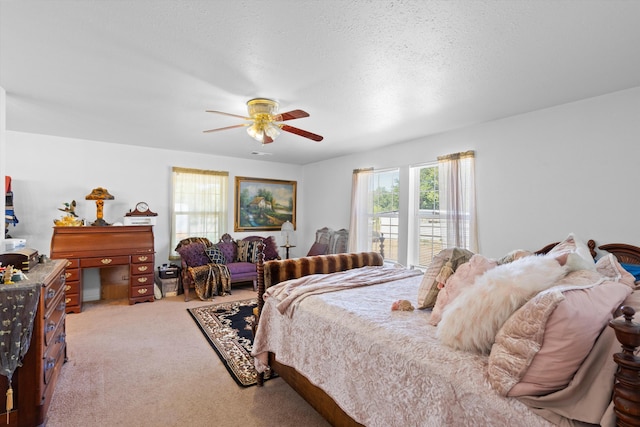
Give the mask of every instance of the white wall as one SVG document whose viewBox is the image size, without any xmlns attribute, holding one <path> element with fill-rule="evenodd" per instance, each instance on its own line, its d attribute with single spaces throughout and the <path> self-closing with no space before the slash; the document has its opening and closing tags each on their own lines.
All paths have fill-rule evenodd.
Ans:
<svg viewBox="0 0 640 427">
<path fill-rule="evenodd" d="M 20 223 L 9 230 L 13 237 L 27 239 L 28 246 L 36 249 L 42 254 L 49 254 L 53 222 L 65 214 L 57 209 L 65 202 L 77 201 L 76 214 L 90 222 L 96 219 L 96 206 L 94 201 L 84 200 L 94 187 L 105 187 L 116 199 L 104 202 L 104 219 L 110 223 L 124 220 L 123 216 L 139 201 L 147 201 L 151 210 L 158 213 L 157 224 L 154 228 L 156 266 L 168 262 L 170 225 L 169 210 L 172 166 L 229 171 L 229 232 L 235 239 L 251 234 L 274 235 L 281 240 L 280 231 L 247 233 L 233 232 L 233 201 L 235 176 L 241 176 L 298 181 L 298 203 L 297 218 L 304 220 L 304 186 L 301 166 L 165 150 L 154 149 L 7 131 L 7 174 L 12 176 L 15 211 Z M 86 300 L 99 298 L 97 273 L 89 271 L 85 276 L 85 287 Z"/>
<path fill-rule="evenodd" d="M 348 228 L 352 169 L 366 167 L 385 168 L 433 161 L 441 154 L 475 149 L 480 249 L 485 255 L 496 257 L 516 248 L 535 249 L 549 242 L 560 240 L 572 231 L 584 239 L 592 238 L 601 243 L 618 242 L 640 245 L 640 227 L 637 222 L 640 202 L 637 192 L 640 127 L 640 87 L 491 122 L 359 154 L 301 166 L 119 145 L 6 131 L 6 173 L 12 175 L 16 213 L 21 223 L 10 231 L 14 237 L 26 238 L 31 246 L 48 254 L 54 218 L 62 216 L 57 208 L 74 198 L 78 203 L 78 213 L 92 221 L 95 217 L 95 203 L 83 199 L 94 187 L 103 186 L 115 196 L 115 200 L 105 202 L 105 219 L 110 222 L 117 221 L 139 201 L 147 201 L 152 209 L 160 214 L 155 230 L 157 265 L 167 262 L 169 239 L 168 217 L 171 166 L 230 171 L 229 193 L 230 197 L 229 227 L 232 235 L 241 237 L 249 233 L 233 233 L 233 188 L 235 175 L 298 181 L 297 248 L 292 249 L 291 256 L 303 256 L 314 241 L 314 231 L 319 227 Z"/>
<path fill-rule="evenodd" d="M 4 176 L 8 174 L 5 172 L 6 164 L 6 145 L 5 141 L 6 133 L 6 92 L 4 88 L 0 87 L 0 179 L 2 182 L 2 197 L 3 213 L 5 208 L 5 198 L 6 196 L 5 191 Z M 4 222 L 3 224 L 3 230 L 0 236 L 0 250 L 4 249 Z"/>
<path fill-rule="evenodd" d="M 571 231 L 583 239 L 593 239 L 601 243 L 619 242 L 640 245 L 638 181 L 640 177 L 640 87 L 465 128 L 430 137 L 356 155 L 306 165 L 304 169 L 305 189 L 311 197 L 307 197 L 305 225 L 326 224 L 337 228 L 348 227 L 352 169 L 371 167 L 380 169 L 435 161 L 438 155 L 475 149 L 480 251 L 489 256 L 500 256 L 515 248 L 537 249 L 547 243 L 563 239 Z"/>
</svg>

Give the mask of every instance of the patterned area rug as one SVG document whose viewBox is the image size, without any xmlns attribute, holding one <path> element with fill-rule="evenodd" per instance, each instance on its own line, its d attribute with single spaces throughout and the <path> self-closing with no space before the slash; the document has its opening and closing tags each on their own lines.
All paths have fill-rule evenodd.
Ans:
<svg viewBox="0 0 640 427">
<path fill-rule="evenodd" d="M 253 358 L 250 354 L 253 342 L 252 326 L 253 316 L 253 308 L 257 306 L 256 298 L 247 300 L 234 301 L 187 309 L 190 314 L 237 383 L 245 387 L 255 385 L 257 381 L 257 372 L 255 371 Z M 271 372 L 266 372 L 265 381 L 271 377 Z"/>
</svg>

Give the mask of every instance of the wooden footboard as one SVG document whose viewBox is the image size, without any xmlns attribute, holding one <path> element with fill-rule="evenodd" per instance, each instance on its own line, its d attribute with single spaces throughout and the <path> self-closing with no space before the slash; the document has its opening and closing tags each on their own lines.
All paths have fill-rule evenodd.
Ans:
<svg viewBox="0 0 640 427">
<path fill-rule="evenodd" d="M 615 381 L 613 399 L 618 426 L 624 427 L 633 426 L 640 426 L 640 358 L 634 354 L 640 343 L 640 324 L 633 321 L 634 309 L 626 306 L 623 310 L 624 317 L 611 322 L 610 326 L 615 330 L 618 341 L 622 344 L 622 352 L 615 354 L 614 360 L 619 366 Z M 259 254 L 258 271 L 258 318 L 263 306 L 262 296 L 267 288 L 282 281 L 317 273 L 327 273 L 370 265 L 383 265 L 383 259 L 378 253 L 372 253 L 327 255 L 286 260 L 263 262 Z M 277 355 L 269 354 L 270 367 L 276 372 L 333 426 L 357 426 L 361 425 L 347 415 L 334 400 L 321 389 L 311 383 L 293 368 L 277 362 Z M 640 247 L 623 244 L 602 245 L 598 248 L 612 253 L 622 262 L 636 264 L 640 264 Z M 589 248 L 595 257 L 595 242 L 589 241 Z M 536 253 L 546 253 L 554 244 L 542 249 Z M 259 375 L 258 385 L 262 385 L 263 378 Z"/>
</svg>

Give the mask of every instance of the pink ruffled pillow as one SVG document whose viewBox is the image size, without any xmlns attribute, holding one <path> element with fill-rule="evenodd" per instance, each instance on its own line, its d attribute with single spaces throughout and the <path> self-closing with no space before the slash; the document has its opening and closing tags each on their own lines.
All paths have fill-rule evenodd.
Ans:
<svg viewBox="0 0 640 427">
<path fill-rule="evenodd" d="M 445 284 L 440 290 L 437 296 L 435 305 L 430 316 L 429 323 L 434 326 L 437 326 L 441 319 L 443 310 L 449 304 L 466 288 L 472 286 L 476 278 L 497 265 L 496 261 L 486 258 L 479 254 L 474 254 L 468 262 L 459 265 L 455 272 L 448 278 Z"/>
<path fill-rule="evenodd" d="M 536 295 L 518 310 L 507 320 L 498 333 L 489 358 L 488 369 L 489 382 L 500 394 L 509 396 L 542 395 L 563 389 L 567 386 L 589 353 L 601 331 L 612 317 L 612 313 L 631 292 L 630 288 L 623 284 L 612 282 L 600 283 L 602 279 L 595 271 L 581 270 L 571 273 L 559 281 L 557 285 Z M 583 289 L 575 287 L 590 286 Z"/>
</svg>

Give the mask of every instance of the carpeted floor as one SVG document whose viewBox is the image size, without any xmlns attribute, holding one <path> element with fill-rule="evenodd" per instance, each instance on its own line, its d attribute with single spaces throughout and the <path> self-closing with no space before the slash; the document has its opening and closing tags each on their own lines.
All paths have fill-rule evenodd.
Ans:
<svg viewBox="0 0 640 427">
<path fill-rule="evenodd" d="M 67 315 L 68 362 L 63 367 L 50 407 L 47 427 L 104 427 L 108 426 L 165 427 L 208 427 L 293 426 L 325 427 L 330 425 L 280 378 L 274 378 L 261 387 L 239 387 L 204 337 L 185 308 L 210 305 L 214 303 L 253 298 L 255 294 L 250 285 L 245 288 L 236 287 L 231 295 L 208 301 L 193 300 L 185 303 L 183 296 L 171 297 L 150 303 L 129 304 L 121 299 L 86 304 L 82 313 Z"/>
<path fill-rule="evenodd" d="M 224 364 L 229 372 L 237 383 L 242 386 L 251 386 L 257 384 L 257 374 L 251 354 L 253 339 L 252 327 L 253 323 L 253 310 L 257 305 L 257 298 L 253 298 L 246 300 L 225 302 L 187 309 L 196 323 Z M 265 380 L 271 377 L 270 372 L 265 374 Z"/>
</svg>

